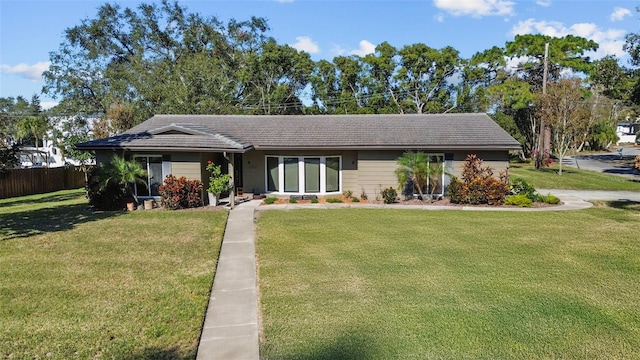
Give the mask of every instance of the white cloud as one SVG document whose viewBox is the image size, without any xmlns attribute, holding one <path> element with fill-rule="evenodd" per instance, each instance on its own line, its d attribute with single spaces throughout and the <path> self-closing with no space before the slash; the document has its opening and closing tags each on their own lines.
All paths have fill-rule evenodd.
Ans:
<svg viewBox="0 0 640 360">
<path fill-rule="evenodd" d="M 36 81 L 42 81 L 42 73 L 49 69 L 50 62 L 38 62 L 38 63 L 31 65 L 23 63 L 13 66 L 5 64 L 0 64 L 0 71 L 10 74 L 17 74 L 25 78 Z"/>
<path fill-rule="evenodd" d="M 589 55 L 596 59 L 602 58 L 607 55 L 614 55 L 621 58 L 625 53 L 622 48 L 624 43 L 625 30 L 617 29 L 602 29 L 593 23 L 577 23 L 567 27 L 562 22 L 548 21 L 536 21 L 534 18 L 519 22 L 511 28 L 511 35 L 536 34 L 540 34 L 555 37 L 563 37 L 567 35 L 579 36 L 594 41 L 599 44 L 599 49 Z"/>
<path fill-rule="evenodd" d="M 300 37 L 296 37 L 297 42 L 291 45 L 291 46 L 297 50 L 300 51 L 304 51 L 310 54 L 315 54 L 320 52 L 319 46 L 309 37 L 305 36 L 298 36 Z"/>
<path fill-rule="evenodd" d="M 616 22 L 614 21 L 619 21 L 623 20 L 626 16 L 631 16 L 632 12 L 628 9 L 620 7 L 616 7 L 613 12 L 609 17 L 611 21 Z"/>
<path fill-rule="evenodd" d="M 435 15 L 434 18 L 437 22 L 443 23 L 445 18 L 444 19 L 444 15 L 440 13 L 440 14 Z"/>
<path fill-rule="evenodd" d="M 43 110 L 47 110 L 52 108 L 59 104 L 59 102 L 53 101 L 44 101 L 40 103 L 40 104 Z"/>
<path fill-rule="evenodd" d="M 493 16 L 503 16 L 514 15 L 514 2 L 506 0 L 467 0 L 463 1 L 457 0 L 433 0 L 434 6 L 455 16 L 460 16 L 469 15 L 474 17 Z"/>
<path fill-rule="evenodd" d="M 359 48 L 351 51 L 348 53 L 352 55 L 364 56 L 375 52 L 375 48 L 376 46 L 370 42 L 366 40 L 363 40 L 359 42 Z"/>
<path fill-rule="evenodd" d="M 543 7 L 549 7 L 551 5 L 551 1 L 549 0 L 540 0 L 536 1 L 536 4 Z"/>
</svg>

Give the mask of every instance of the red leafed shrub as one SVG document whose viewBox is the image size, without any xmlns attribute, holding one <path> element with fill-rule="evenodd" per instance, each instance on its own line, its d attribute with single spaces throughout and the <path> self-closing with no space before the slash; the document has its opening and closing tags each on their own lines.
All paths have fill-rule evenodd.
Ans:
<svg viewBox="0 0 640 360">
<path fill-rule="evenodd" d="M 202 205 L 201 192 L 202 194 L 203 185 L 201 181 L 197 180 L 188 180 L 184 177 L 178 178 L 170 174 L 164 179 L 164 184 L 159 187 L 159 191 L 161 196 L 161 203 L 164 208 L 173 210 L 178 209 L 198 207 Z"/>
<path fill-rule="evenodd" d="M 465 204 L 477 204 L 502 205 L 509 192 L 508 178 L 505 173 L 501 173 L 498 179 L 493 176 L 493 170 L 489 167 L 482 167 L 482 160 L 472 153 L 466 157 L 461 180 L 454 177 L 447 189 L 448 195 L 451 202 Z"/>
</svg>

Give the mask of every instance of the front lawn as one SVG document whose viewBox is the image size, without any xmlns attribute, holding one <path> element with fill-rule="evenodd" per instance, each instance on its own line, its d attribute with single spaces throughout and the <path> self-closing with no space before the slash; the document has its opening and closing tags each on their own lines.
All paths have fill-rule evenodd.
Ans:
<svg viewBox="0 0 640 360">
<path fill-rule="evenodd" d="M 640 209 L 634 204 L 613 204 L 619 209 L 597 208 L 581 211 L 532 213 L 360 209 L 263 211 L 257 221 L 257 245 L 263 333 L 261 355 L 266 359 L 526 359 L 553 358 L 576 359 L 623 359 L 640 358 L 640 245 Z"/>
<path fill-rule="evenodd" d="M 94 358 L 119 359 L 194 358 L 227 216 L 227 211 L 192 210 L 182 211 L 90 212 L 81 190 L 76 190 L 12 199 L 0 200 L 0 342 L 0 358 L 90 359 Z"/>
<path fill-rule="evenodd" d="M 627 178 L 620 176 L 579 169 L 567 166 L 563 166 L 562 176 L 558 174 L 558 164 L 537 170 L 530 164 L 513 163 L 510 166 L 510 177 L 523 179 L 536 188 L 557 189 L 586 190 L 640 191 L 640 181 Z"/>
</svg>

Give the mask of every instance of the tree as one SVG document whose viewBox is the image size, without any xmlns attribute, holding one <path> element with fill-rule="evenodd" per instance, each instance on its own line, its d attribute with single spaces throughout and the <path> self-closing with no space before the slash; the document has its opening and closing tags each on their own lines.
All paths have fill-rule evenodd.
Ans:
<svg viewBox="0 0 640 360">
<path fill-rule="evenodd" d="M 551 127 L 552 133 L 553 150 L 559 159 L 559 174 L 562 175 L 562 165 L 563 159 L 569 149 L 576 147 L 579 140 L 582 129 L 585 128 L 585 123 L 588 119 L 589 115 L 584 103 L 585 92 L 581 85 L 581 81 L 579 78 L 563 79 L 549 85 L 547 94 L 539 95 L 537 101 L 539 113 Z"/>
<path fill-rule="evenodd" d="M 405 105 L 411 113 L 440 113 L 445 111 L 447 107 L 451 105 L 451 94 L 447 81 L 453 77 L 460 63 L 459 52 L 451 47 L 446 47 L 440 50 L 434 49 L 419 43 L 403 47 L 398 53 L 400 66 L 396 76 L 401 88 L 406 92 Z"/>
<path fill-rule="evenodd" d="M 255 107 L 255 114 L 303 114 L 302 103 L 299 97 L 307 82 L 313 68 L 313 64 L 308 53 L 300 52 L 287 45 L 278 45 L 275 40 L 271 39 L 262 45 L 257 53 L 248 54 L 246 58 L 246 66 L 240 70 L 240 78 L 245 85 L 242 95 L 242 100 L 244 104 Z"/>
<path fill-rule="evenodd" d="M 591 40 L 572 35 L 567 35 L 561 38 L 535 34 L 516 35 L 513 41 L 506 43 L 506 55 L 519 62 L 515 72 L 518 77 L 534 87 L 534 92 L 538 92 L 542 89 L 544 68 L 545 44 L 549 43 L 548 56 L 548 69 L 549 81 L 553 82 L 561 78 L 561 74 L 567 71 L 578 73 L 588 74 L 593 69 L 593 64 L 588 56 L 584 56 L 585 52 L 598 50 L 598 44 Z"/>
<path fill-rule="evenodd" d="M 300 91 L 306 84 L 306 79 L 312 68 L 308 55 L 278 44 L 266 35 L 268 27 L 265 19 L 255 17 L 245 21 L 230 20 L 225 24 L 214 17 L 204 18 L 198 14 L 190 13 L 176 1 L 163 0 L 160 4 L 141 4 L 135 9 L 123 8 L 116 4 L 105 4 L 99 8 L 96 17 L 82 20 L 80 24 L 66 30 L 64 40 L 59 49 L 50 55 L 51 66 L 44 74 L 45 80 L 44 93 L 61 98 L 67 113 L 104 114 L 119 108 L 127 111 L 127 121 L 115 127 L 121 130 L 137 124 L 155 113 L 212 114 L 252 113 L 266 108 L 266 113 L 301 113 Z M 294 104 L 285 110 L 277 110 L 277 104 Z"/>
<path fill-rule="evenodd" d="M 40 144 L 38 139 L 43 139 L 47 132 L 50 128 L 50 125 L 45 117 L 41 116 L 29 116 L 19 121 L 16 126 L 18 131 L 18 138 L 25 140 L 31 137 L 35 143 L 35 147 L 38 148 Z"/>
<path fill-rule="evenodd" d="M 495 46 L 490 49 L 475 54 L 468 60 L 463 61 L 461 65 L 461 70 L 462 78 L 456 89 L 456 112 L 487 112 L 494 104 L 491 100 L 489 90 L 491 86 L 503 83 L 509 76 L 506 66 L 505 50 Z"/>
<path fill-rule="evenodd" d="M 16 144 L 11 144 L 7 142 L 0 138 L 0 177 L 4 176 L 9 173 L 11 169 L 18 167 L 20 163 L 19 152 L 20 154 L 20 147 Z"/>
<path fill-rule="evenodd" d="M 368 107 L 375 113 L 405 113 L 401 102 L 401 90 L 399 82 L 395 77 L 399 66 L 398 62 L 399 58 L 398 50 L 387 42 L 384 42 L 377 46 L 374 53 L 366 55 L 362 60 L 363 70 L 363 85 L 366 90 Z"/>
<path fill-rule="evenodd" d="M 41 114 L 40 103 L 38 97 L 34 95 L 29 103 L 24 97 L 19 96 L 15 98 L 11 97 L 5 98 L 0 98 L 0 139 L 12 142 L 19 140 L 17 124 L 24 118 Z"/>
<path fill-rule="evenodd" d="M 548 127 L 542 124 L 535 108 L 534 95 L 542 93 L 545 65 L 545 45 L 549 44 L 547 61 L 548 67 L 548 81 L 553 82 L 559 80 L 562 73 L 587 74 L 593 69 L 593 64 L 585 52 L 592 51 L 598 49 L 598 44 L 593 41 L 572 35 L 568 35 L 560 38 L 536 34 L 516 35 L 513 41 L 505 43 L 505 55 L 517 63 L 516 67 L 504 81 L 490 86 L 489 92 L 494 95 L 502 94 L 502 101 L 498 110 L 512 116 L 518 128 L 526 140 L 524 148 L 536 157 L 536 168 L 544 163 L 543 159 L 550 146 L 549 136 L 545 136 L 545 140 L 540 149 L 539 136 L 541 130 Z"/>
</svg>

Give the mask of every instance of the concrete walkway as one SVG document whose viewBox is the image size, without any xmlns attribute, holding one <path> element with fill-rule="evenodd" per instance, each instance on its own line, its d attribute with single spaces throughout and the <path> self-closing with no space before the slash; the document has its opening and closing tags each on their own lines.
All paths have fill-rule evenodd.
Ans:
<svg viewBox="0 0 640 360">
<path fill-rule="evenodd" d="M 591 190 L 582 190 L 548 189 L 537 189 L 538 193 L 545 194 L 550 193 L 561 198 L 564 197 L 572 197 L 587 201 L 592 200 L 615 201 L 617 200 L 622 201 L 633 201 L 640 202 L 640 192 L 636 191 L 613 191 Z"/>
<path fill-rule="evenodd" d="M 261 202 L 251 201 L 238 205 L 234 210 L 230 211 L 224 235 L 208 307 L 201 336 L 196 359 L 253 360 L 259 359 L 259 333 L 257 287 L 255 253 L 254 210 Z"/>
</svg>

